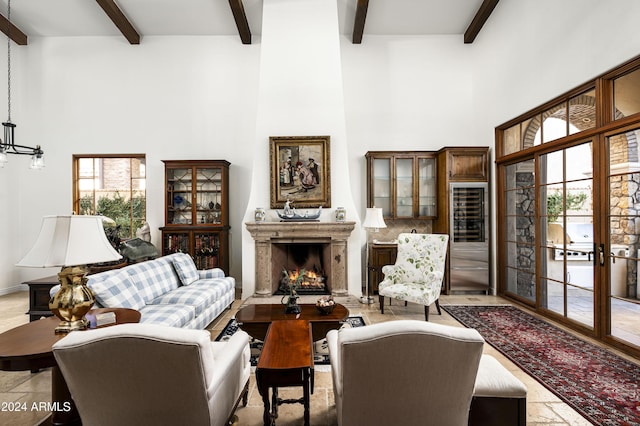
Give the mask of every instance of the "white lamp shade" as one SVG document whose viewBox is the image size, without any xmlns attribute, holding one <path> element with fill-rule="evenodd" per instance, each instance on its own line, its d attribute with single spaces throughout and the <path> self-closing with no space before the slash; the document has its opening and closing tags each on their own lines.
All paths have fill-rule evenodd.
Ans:
<svg viewBox="0 0 640 426">
<path fill-rule="evenodd" d="M 39 235 L 33 247 L 16 266 L 31 267 L 41 267 L 74 266 L 118 260 L 122 257 L 113 247 L 105 235 L 102 216 L 74 215 L 67 216 L 44 216 Z"/>
<path fill-rule="evenodd" d="M 366 214 L 365 219 L 362 226 L 365 228 L 373 228 L 377 229 L 382 228 L 387 228 L 383 218 L 382 208 L 371 207 L 366 209 Z"/>
</svg>

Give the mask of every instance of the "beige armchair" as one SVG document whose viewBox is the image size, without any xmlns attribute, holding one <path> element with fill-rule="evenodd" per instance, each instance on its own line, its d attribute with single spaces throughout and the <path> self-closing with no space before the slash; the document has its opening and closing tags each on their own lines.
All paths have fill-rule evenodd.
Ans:
<svg viewBox="0 0 640 426">
<path fill-rule="evenodd" d="M 192 330 L 145 324 L 125 324 L 94 330 L 72 332 L 53 346 L 53 353 L 70 390 L 83 424 L 95 426 L 104 425 L 225 425 L 232 416 L 241 398 L 246 406 L 250 364 L 249 336 L 244 332 L 238 331 L 226 342 L 211 342 L 210 332 L 203 330 Z"/>
<path fill-rule="evenodd" d="M 439 299 L 445 271 L 445 263 L 448 246 L 448 234 L 427 234 L 403 233 L 398 236 L 397 258 L 394 265 L 386 265 L 381 269 L 385 279 L 380 282 L 378 288 L 381 313 L 384 314 L 384 297 L 408 302 L 418 303 L 424 305 L 425 320 L 428 321 L 429 307 L 435 302 L 439 314 L 441 314 Z"/>
<path fill-rule="evenodd" d="M 411 320 L 400 320 L 355 328 L 330 331 L 327 336 L 332 372 L 338 424 L 344 426 L 374 425 L 379 426 L 391 425 L 456 426 L 467 425 L 469 413 L 478 367 L 482 353 L 484 341 L 476 330 Z"/>
</svg>

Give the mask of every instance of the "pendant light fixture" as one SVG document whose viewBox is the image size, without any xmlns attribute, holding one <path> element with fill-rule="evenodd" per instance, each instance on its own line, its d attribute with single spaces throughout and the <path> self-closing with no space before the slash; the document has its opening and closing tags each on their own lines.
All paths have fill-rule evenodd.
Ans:
<svg viewBox="0 0 640 426">
<path fill-rule="evenodd" d="M 7 121 L 2 123 L 4 130 L 4 139 L 0 141 L 0 167 L 3 167 L 8 161 L 8 154 L 31 155 L 30 169 L 40 169 L 44 168 L 44 153 L 39 144 L 35 148 L 16 144 L 15 141 L 15 129 L 16 125 L 11 120 L 11 40 L 10 36 L 11 26 L 11 0 L 8 0 L 7 13 L 7 79 L 8 117 Z"/>
</svg>

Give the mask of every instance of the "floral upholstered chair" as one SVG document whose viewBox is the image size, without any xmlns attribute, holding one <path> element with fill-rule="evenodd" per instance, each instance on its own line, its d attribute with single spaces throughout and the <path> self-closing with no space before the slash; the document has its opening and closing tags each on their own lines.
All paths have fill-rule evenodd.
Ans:
<svg viewBox="0 0 640 426">
<path fill-rule="evenodd" d="M 428 320 L 429 307 L 434 301 L 439 314 L 441 314 L 439 303 L 439 298 L 444 277 L 446 256 L 448 245 L 448 234 L 427 234 L 403 233 L 398 236 L 398 251 L 395 265 L 387 265 L 382 268 L 384 279 L 378 286 L 381 313 L 384 314 L 384 297 L 405 301 L 405 307 L 408 301 L 425 305 L 425 320 Z"/>
</svg>

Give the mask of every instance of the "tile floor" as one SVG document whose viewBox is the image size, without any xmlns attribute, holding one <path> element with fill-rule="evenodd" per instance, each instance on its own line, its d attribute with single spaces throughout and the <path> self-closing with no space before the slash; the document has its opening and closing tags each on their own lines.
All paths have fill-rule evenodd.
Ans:
<svg viewBox="0 0 640 426">
<path fill-rule="evenodd" d="M 574 426 L 591 424 L 533 379 L 496 351 L 489 345 L 485 345 L 485 352 L 493 355 L 528 386 L 527 411 L 527 425 L 569 425 Z M 50 401 L 51 371 L 45 370 L 37 373 L 0 371 L 0 404 L 11 402 L 26 402 L 29 408 L 32 404 Z M 311 425 L 336 425 L 336 420 L 330 366 L 318 366 L 315 375 L 315 388 L 311 400 Z M 423 307 L 411 304 L 407 307 L 394 304 L 385 309 L 385 315 L 380 314 L 377 304 L 369 306 L 358 303 L 357 299 L 349 297 L 339 301 L 348 307 L 351 315 L 362 315 L 367 325 L 396 319 L 424 319 Z M 0 333 L 27 322 L 28 296 L 27 292 L 20 292 L 0 297 Z M 257 391 L 254 374 L 251 377 L 249 401 L 247 407 L 241 407 L 236 411 L 237 419 L 236 425 L 248 426 L 261 425 L 263 408 L 261 399 Z M 25 412 L 9 412 L 0 410 L 0 424 L 6 426 L 26 426 L 38 424 L 49 415 L 45 410 L 29 410 Z M 498 297 L 479 295 L 442 295 L 440 304 L 503 304 L 508 302 Z M 278 426 L 302 424 L 302 405 L 281 405 L 277 422 Z M 237 299 L 231 310 L 227 311 L 210 326 L 213 339 L 218 335 L 243 302 Z M 460 326 L 460 324 L 445 312 L 440 317 L 433 307 L 430 320 L 437 323 Z M 283 398 L 299 397 L 299 389 L 282 389 L 280 393 Z M 266 299 L 250 299 L 251 303 L 274 303 Z M 301 300 L 308 303 L 313 300 Z"/>
</svg>

